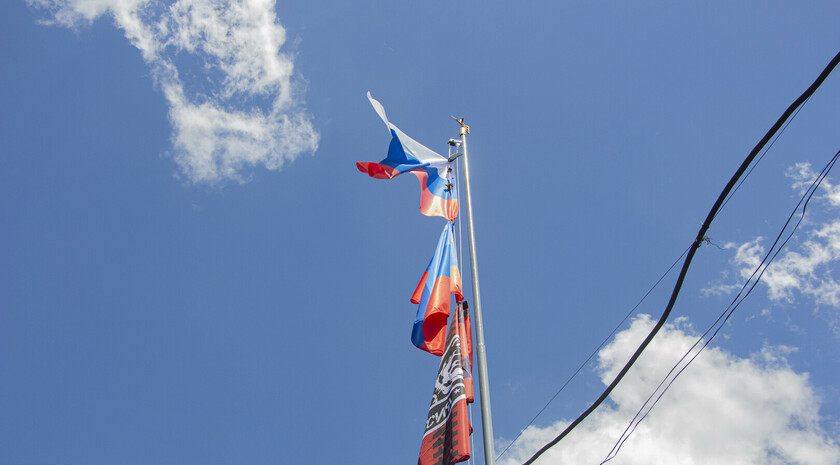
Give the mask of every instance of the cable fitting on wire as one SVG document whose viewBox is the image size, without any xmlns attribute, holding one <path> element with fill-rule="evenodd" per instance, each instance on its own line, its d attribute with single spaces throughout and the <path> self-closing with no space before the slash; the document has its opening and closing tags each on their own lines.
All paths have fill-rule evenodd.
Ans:
<svg viewBox="0 0 840 465">
<path fill-rule="evenodd" d="M 725 247 L 723 247 L 711 241 L 711 240 L 708 236 L 704 236 L 702 240 L 702 242 L 706 245 L 713 246 L 719 249 L 720 250 L 725 250 Z"/>
</svg>

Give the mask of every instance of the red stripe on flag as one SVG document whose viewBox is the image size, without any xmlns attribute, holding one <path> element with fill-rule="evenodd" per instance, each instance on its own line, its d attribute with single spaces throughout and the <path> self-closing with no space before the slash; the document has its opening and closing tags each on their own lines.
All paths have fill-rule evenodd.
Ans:
<svg viewBox="0 0 840 465">
<path fill-rule="evenodd" d="M 457 199 L 445 199 L 436 195 L 429 190 L 428 185 L 428 173 L 423 169 L 411 171 L 417 177 L 420 184 L 421 193 L 420 206 L 420 212 L 427 216 L 441 216 L 445 218 L 449 221 L 453 221 L 457 217 L 459 205 Z"/>
<path fill-rule="evenodd" d="M 362 172 L 367 174 L 372 177 L 378 179 L 390 179 L 400 174 L 400 172 L 395 169 L 383 164 L 374 162 L 356 162 L 357 169 Z"/>
<path fill-rule="evenodd" d="M 429 274 L 428 270 L 423 273 L 422 277 L 415 290 L 410 300 L 411 303 L 415 304 L 419 304 L 421 301 L 423 292 L 425 288 L 427 279 Z"/>
<path fill-rule="evenodd" d="M 423 325 L 423 332 L 426 349 L 431 353 L 438 356 L 443 355 L 446 337 L 447 321 L 450 314 L 450 301 L 451 303 L 450 290 L 451 286 L 449 277 L 442 276 L 434 283 L 425 313 Z"/>
</svg>

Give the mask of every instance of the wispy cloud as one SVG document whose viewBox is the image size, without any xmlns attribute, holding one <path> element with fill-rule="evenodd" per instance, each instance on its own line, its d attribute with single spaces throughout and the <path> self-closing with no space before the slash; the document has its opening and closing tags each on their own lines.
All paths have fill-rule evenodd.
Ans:
<svg viewBox="0 0 840 465">
<path fill-rule="evenodd" d="M 803 194 L 811 183 L 818 175 L 807 161 L 796 164 L 788 169 L 785 175 L 794 181 L 792 187 Z M 840 186 L 833 185 L 829 179 L 825 178 L 820 185 L 820 191 L 825 193 L 818 197 L 828 201 L 831 206 L 840 206 Z"/>
<path fill-rule="evenodd" d="M 750 358 L 740 358 L 717 348 L 707 348 L 671 387 L 658 405 L 624 445 L 614 462 L 628 465 L 662 463 L 746 464 L 782 464 L 823 465 L 840 463 L 840 447 L 819 424 L 818 399 L 809 383 L 807 375 L 795 373 L 787 365 L 785 355 L 796 349 L 784 346 L 767 346 Z M 643 402 L 674 363 L 698 338 L 684 321 L 664 327 L 611 396 L 615 406 L 602 406 L 555 447 L 542 456 L 538 463 L 546 465 L 565 463 L 600 463 Z M 599 352 L 599 365 L 603 383 L 610 382 L 655 323 L 646 315 L 641 315 L 628 329 L 617 334 L 613 342 Z M 521 463 L 566 427 L 569 421 L 560 421 L 547 427 L 528 427 L 518 441 L 499 461 L 500 465 L 509 465 Z"/>
<path fill-rule="evenodd" d="M 45 23 L 75 28 L 88 24 L 104 15 L 110 15 L 131 43 L 140 51 L 169 105 L 169 116 L 173 129 L 174 158 L 184 175 L 193 182 L 219 183 L 228 180 L 243 181 L 243 168 L 260 165 L 275 171 L 304 152 L 316 151 L 319 139 L 310 116 L 303 108 L 300 94 L 301 80 L 295 76 L 292 56 L 280 51 L 286 39 L 284 29 L 277 21 L 274 10 L 275 0 L 179 0 L 172 2 L 153 0 L 26 0 L 32 6 L 50 13 Z"/>
<path fill-rule="evenodd" d="M 787 247 L 764 271 L 761 281 L 771 301 L 783 303 L 794 303 L 798 297 L 810 298 L 819 307 L 833 309 L 827 313 L 829 323 L 836 332 L 840 331 L 840 291 L 840 282 L 833 276 L 832 269 L 840 259 L 840 219 L 824 222 L 805 221 L 797 234 L 804 239 L 798 243 L 790 242 Z M 756 238 L 741 244 L 729 243 L 725 248 L 734 250 L 735 254 L 731 261 L 735 273 L 742 279 L 741 283 L 713 283 L 703 291 L 708 294 L 725 294 L 737 291 L 759 265 L 765 253 L 764 237 Z M 808 163 L 799 163 L 787 170 L 786 175 L 793 180 L 792 188 L 803 193 L 817 175 Z M 832 207 L 840 206 L 840 186 L 834 186 L 827 177 L 822 182 L 815 198 Z M 729 273 L 724 271 L 723 280 L 727 279 Z"/>
<path fill-rule="evenodd" d="M 802 243 L 798 250 L 789 250 L 774 261 L 765 272 L 762 281 L 767 287 L 769 296 L 772 300 L 793 302 L 796 294 L 812 297 L 817 304 L 840 308 L 840 284 L 831 274 L 830 265 L 840 259 L 840 220 L 820 225 L 808 233 L 808 239 Z M 760 237 L 739 246 L 732 261 L 737 268 L 742 278 L 747 279 L 758 264 L 764 254 L 764 248 L 761 244 L 764 239 Z"/>
</svg>

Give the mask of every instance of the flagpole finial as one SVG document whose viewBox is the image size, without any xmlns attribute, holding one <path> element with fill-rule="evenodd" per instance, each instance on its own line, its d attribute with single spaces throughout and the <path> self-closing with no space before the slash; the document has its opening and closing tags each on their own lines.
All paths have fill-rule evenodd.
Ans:
<svg viewBox="0 0 840 465">
<path fill-rule="evenodd" d="M 452 116 L 450 117 L 453 119 L 461 125 L 460 134 L 461 136 L 470 134 L 470 127 L 464 123 L 464 119 L 463 117 L 459 119 Z"/>
</svg>

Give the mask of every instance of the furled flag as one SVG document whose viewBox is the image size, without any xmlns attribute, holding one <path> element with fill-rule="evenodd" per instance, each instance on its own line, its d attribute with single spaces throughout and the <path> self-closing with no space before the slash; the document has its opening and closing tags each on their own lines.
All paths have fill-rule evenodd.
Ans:
<svg viewBox="0 0 840 465">
<path fill-rule="evenodd" d="M 447 321 L 450 313 L 451 294 L 455 294 L 457 301 L 463 300 L 461 288 L 461 277 L 457 262 L 453 234 L 453 222 L 446 222 L 434 255 L 415 290 L 411 298 L 411 302 L 419 305 L 412 331 L 411 339 L 415 346 L 436 355 L 443 355 Z"/>
<path fill-rule="evenodd" d="M 418 461 L 418 465 L 448 465 L 468 460 L 470 456 L 469 436 L 471 432 L 467 406 L 468 400 L 464 380 L 468 370 L 464 364 L 465 340 L 463 335 L 464 319 L 459 305 L 452 320 L 446 342 L 446 350 L 441 361 L 427 420 Z"/>
<path fill-rule="evenodd" d="M 387 126 L 392 136 L 386 158 L 379 162 L 356 162 L 358 170 L 378 179 L 389 179 L 409 171 L 416 175 L 420 183 L 421 195 L 420 213 L 429 216 L 441 216 L 451 221 L 458 215 L 458 195 L 453 183 L 452 163 L 445 157 L 418 143 L 388 121 L 383 106 L 367 92 L 367 96 L 375 110 Z"/>
<path fill-rule="evenodd" d="M 472 370 L 473 351 L 471 322 L 469 316 L 467 301 L 460 301 L 457 305 L 456 315 L 453 320 L 459 322 L 459 336 L 461 341 L 462 351 L 462 365 L 464 368 L 464 378 L 465 390 L 468 403 L 474 403 L 474 386 L 473 379 L 471 374 Z"/>
</svg>

